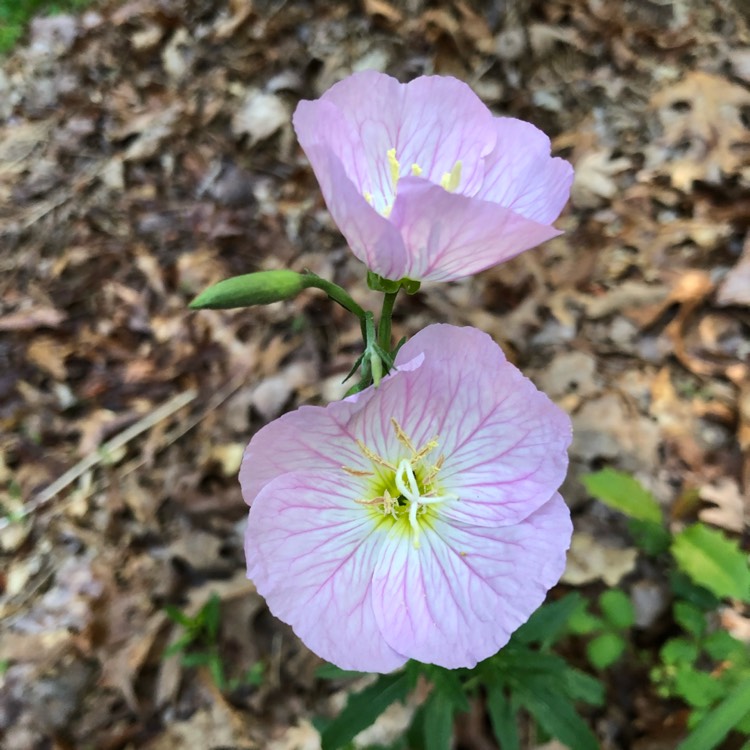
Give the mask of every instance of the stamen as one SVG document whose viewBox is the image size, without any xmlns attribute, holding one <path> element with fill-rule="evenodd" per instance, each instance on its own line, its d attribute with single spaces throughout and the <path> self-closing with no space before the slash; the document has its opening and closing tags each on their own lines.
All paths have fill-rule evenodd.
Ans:
<svg viewBox="0 0 750 750">
<path fill-rule="evenodd" d="M 411 166 L 411 174 L 414 176 L 420 176 L 423 172 L 422 168 L 421 168 L 418 164 L 414 163 Z"/>
<path fill-rule="evenodd" d="M 400 175 L 400 164 L 396 157 L 396 150 L 395 147 L 388 150 L 387 155 L 392 185 L 395 192 Z"/>
<path fill-rule="evenodd" d="M 369 449 L 361 440 L 357 440 L 358 446 L 365 456 L 371 460 L 374 463 L 389 469 L 395 472 L 396 468 L 390 463 L 386 461 L 381 457 Z"/>
<path fill-rule="evenodd" d="M 395 418 L 391 417 L 391 422 L 394 428 L 396 434 L 397 440 L 403 444 L 412 454 L 416 453 L 415 449 L 411 441 Z"/>
<path fill-rule="evenodd" d="M 374 472 L 366 470 L 361 470 L 346 466 L 341 466 L 342 470 L 351 475 L 358 477 L 373 476 Z"/>
<path fill-rule="evenodd" d="M 457 188 L 460 182 L 461 176 L 462 163 L 459 159 L 455 164 L 451 171 L 443 174 L 440 184 L 447 192 L 454 192 Z"/>
<path fill-rule="evenodd" d="M 368 203 L 372 206 L 373 204 L 373 198 L 372 193 L 368 191 L 364 191 L 363 196 Z"/>
</svg>

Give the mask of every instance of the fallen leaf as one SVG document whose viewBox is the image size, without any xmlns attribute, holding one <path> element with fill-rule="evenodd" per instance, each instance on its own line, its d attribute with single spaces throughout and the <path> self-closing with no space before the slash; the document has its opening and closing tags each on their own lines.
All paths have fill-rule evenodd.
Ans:
<svg viewBox="0 0 750 750">
<path fill-rule="evenodd" d="M 616 548 L 603 545 L 593 536 L 585 532 L 577 532 L 573 534 L 567 561 L 566 569 L 561 580 L 571 585 L 583 585 L 601 579 L 609 586 L 615 586 L 628 574 L 634 570 L 638 553 L 635 548 Z"/>
</svg>

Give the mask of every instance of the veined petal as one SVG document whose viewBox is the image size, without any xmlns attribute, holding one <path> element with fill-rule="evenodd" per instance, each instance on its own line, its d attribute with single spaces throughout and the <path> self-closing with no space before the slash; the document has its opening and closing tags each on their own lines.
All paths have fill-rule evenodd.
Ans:
<svg viewBox="0 0 750 750">
<path fill-rule="evenodd" d="M 382 551 L 383 534 L 369 512 L 356 502 L 357 483 L 342 472 L 304 471 L 282 475 L 265 486 L 251 508 L 245 542 L 249 577 L 266 600 L 272 613 L 292 627 L 297 635 L 317 654 L 344 669 L 363 671 L 388 672 L 404 664 L 407 659 L 384 640 L 376 624 L 372 603 L 372 576 Z"/>
<path fill-rule="evenodd" d="M 530 123 L 512 118 L 496 118 L 494 122 L 497 139 L 496 147 L 485 161 L 485 177 L 475 197 L 506 207 L 527 218 L 543 224 L 550 224 L 558 217 L 568 199 L 573 179 L 573 170 L 571 165 L 562 158 L 550 158 L 550 140 L 544 133 Z"/>
<path fill-rule="evenodd" d="M 548 589 L 558 581 L 565 568 L 565 554 L 572 531 L 569 511 L 561 497 L 557 494 L 520 524 L 498 528 L 460 526 L 437 519 L 421 537 L 421 545 L 418 550 L 402 535 L 395 533 L 388 536 L 374 576 L 373 596 L 375 617 L 385 640 L 395 649 L 412 659 L 449 668 L 470 667 L 495 653 L 506 644 L 512 634 L 543 602 Z"/>
<path fill-rule="evenodd" d="M 369 468 L 346 425 L 352 414 L 361 408 L 372 395 L 368 392 L 362 392 L 356 402 L 344 401 L 334 402 L 325 407 L 313 406 L 303 406 L 266 425 L 254 435 L 245 451 L 239 475 L 244 500 L 250 505 L 264 486 L 280 475 L 295 471 L 318 470 L 340 471 L 344 465 L 358 470 Z"/>
<path fill-rule="evenodd" d="M 399 183 L 399 190 L 390 219 L 399 230 L 408 256 L 407 266 L 403 275 L 409 278 L 430 281 L 442 281 L 453 280 L 473 274 L 511 258 L 536 245 L 560 234 L 555 228 L 528 218 L 508 208 L 486 201 L 450 192 L 419 177 L 405 177 Z M 379 260 L 378 253 L 373 253 L 375 262 Z"/>
<path fill-rule="evenodd" d="M 392 177 L 386 155 L 390 149 L 395 148 L 402 176 L 410 174 L 412 164 L 418 164 L 425 178 L 439 184 L 441 177 L 452 170 L 458 160 L 462 162 L 462 175 L 457 191 L 471 195 L 481 186 L 484 173 L 482 158 L 492 151 L 496 139 L 490 111 L 466 84 L 454 78 L 435 76 L 418 78 L 404 85 L 391 77 L 372 70 L 355 74 L 336 84 L 323 95 L 322 100 L 333 103 L 360 138 L 371 177 L 376 184 L 375 189 L 384 195 L 393 196 Z"/>
<path fill-rule="evenodd" d="M 440 493 L 458 495 L 459 501 L 446 501 L 440 505 L 440 515 L 460 523 L 491 526 L 517 523 L 546 502 L 563 482 L 568 462 L 567 449 L 571 439 L 570 419 L 511 364 L 490 336 L 480 330 L 440 324 L 426 327 L 403 346 L 396 359 L 396 367 L 422 353 L 425 361 L 419 369 L 394 377 L 372 402 L 351 418 L 351 431 L 385 455 L 404 456 L 387 425 L 392 415 L 418 446 L 437 436 L 436 455 L 443 454 L 446 460 L 439 474 Z"/>
</svg>

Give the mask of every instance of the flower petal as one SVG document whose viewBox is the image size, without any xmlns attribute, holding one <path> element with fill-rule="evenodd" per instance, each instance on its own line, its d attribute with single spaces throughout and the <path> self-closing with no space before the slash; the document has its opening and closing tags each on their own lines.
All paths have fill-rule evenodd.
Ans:
<svg viewBox="0 0 750 750">
<path fill-rule="evenodd" d="M 572 531 L 569 511 L 558 493 L 521 524 L 497 528 L 459 526 L 438 519 L 422 534 L 419 550 L 403 534 L 391 533 L 384 544 L 373 582 L 374 614 L 383 636 L 392 647 L 412 659 L 449 668 L 470 667 L 495 653 L 506 644 L 512 634 L 543 602 L 547 591 L 558 581 L 565 568 L 565 557 Z"/>
<path fill-rule="evenodd" d="M 340 471 L 342 466 L 364 469 L 369 468 L 346 425 L 352 414 L 362 407 L 372 395 L 365 390 L 356 402 L 342 401 L 332 403 L 325 407 L 305 406 L 284 415 L 265 426 L 254 435 L 245 451 L 239 474 L 244 499 L 250 506 L 264 486 L 277 477 L 288 472 L 324 469 Z"/>
<path fill-rule="evenodd" d="M 409 259 L 403 275 L 411 279 L 427 281 L 448 281 L 470 275 L 509 259 L 538 244 L 560 234 L 556 229 L 523 216 L 509 209 L 487 201 L 449 192 L 418 177 L 405 177 L 399 183 L 399 191 L 390 219 L 398 227 Z M 372 253 L 374 262 L 387 265 L 387 255 L 381 260 L 381 253 Z M 370 267 L 383 275 L 374 265 Z"/>
<path fill-rule="evenodd" d="M 301 102 L 295 112 L 293 120 L 298 137 L 316 175 L 329 212 L 355 255 L 370 268 L 375 269 L 376 264 L 382 271 L 377 271 L 388 278 L 401 279 L 406 265 L 406 251 L 397 229 L 365 199 L 364 194 L 373 192 L 367 166 L 362 159 L 362 148 L 358 139 L 340 113 L 330 102 L 319 100 L 314 102 Z"/>
<path fill-rule="evenodd" d="M 264 487 L 251 508 L 245 542 L 248 573 L 275 616 L 289 624 L 310 649 L 320 656 L 344 669 L 364 671 L 388 672 L 404 664 L 407 659 L 386 643 L 377 627 L 372 606 L 372 575 L 382 551 L 383 534 L 368 511 L 356 502 L 356 482 L 342 472 L 307 471 L 284 474 Z"/>
<path fill-rule="evenodd" d="M 483 183 L 475 197 L 506 207 L 527 218 L 543 224 L 550 224 L 556 220 L 568 199 L 573 179 L 573 168 L 568 162 L 560 158 L 550 158 L 550 139 L 540 130 L 529 123 L 511 118 L 496 118 L 494 123 L 497 136 L 496 148 L 485 160 L 486 172 Z"/>
<path fill-rule="evenodd" d="M 458 190 L 469 195 L 477 191 L 482 182 L 484 172 L 482 158 L 492 151 L 496 137 L 490 112 L 468 85 L 454 78 L 440 76 L 420 77 L 404 85 L 391 77 L 372 70 L 355 74 L 336 84 L 323 95 L 322 99 L 335 105 L 360 139 L 373 185 L 365 189 L 393 198 L 393 187 L 387 152 L 395 147 L 401 175 L 410 174 L 412 164 L 418 164 L 425 178 L 439 184 L 443 175 L 450 172 L 458 160 L 462 162 L 461 179 Z"/>
<path fill-rule="evenodd" d="M 396 368 L 422 353 L 425 359 L 419 370 L 400 374 L 382 388 L 380 394 L 350 420 L 351 430 L 369 446 L 385 455 L 401 456 L 386 426 L 392 415 L 417 445 L 421 445 L 437 435 L 439 444 L 436 454 L 445 454 L 445 462 L 439 474 L 440 494 L 456 494 L 461 500 L 441 503 L 440 514 L 459 523 L 490 526 L 517 523 L 546 502 L 563 482 L 568 464 L 567 448 L 571 440 L 570 419 L 509 362 L 488 334 L 473 328 L 438 324 L 423 329 L 402 347 L 396 359 Z"/>
</svg>

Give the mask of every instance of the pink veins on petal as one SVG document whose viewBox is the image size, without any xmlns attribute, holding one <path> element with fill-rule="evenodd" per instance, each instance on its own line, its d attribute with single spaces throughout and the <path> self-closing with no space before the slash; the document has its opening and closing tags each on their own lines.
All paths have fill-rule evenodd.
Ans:
<svg viewBox="0 0 750 750">
<path fill-rule="evenodd" d="M 495 653 L 537 607 L 563 572 L 572 529 L 569 512 L 557 489 L 565 476 L 571 432 L 569 418 L 513 366 L 489 336 L 475 329 L 434 324 L 417 334 L 399 351 L 394 374 L 354 398 L 321 407 L 305 406 L 267 425 L 254 436 L 246 450 L 240 474 L 243 495 L 251 507 L 245 541 L 249 575 L 275 615 L 291 625 L 307 646 L 322 657 L 348 670 L 388 672 L 412 658 L 450 668 L 471 666 Z"/>
<path fill-rule="evenodd" d="M 356 256 L 384 278 L 444 281 L 470 275 L 510 258 L 560 233 L 552 225 L 568 199 L 573 173 L 570 163 L 550 156 L 550 140 L 531 123 L 493 115 L 465 83 L 450 77 L 420 77 L 406 84 L 376 71 L 363 71 L 335 84 L 317 101 L 301 101 L 293 117 L 295 130 L 320 184 L 329 211 Z"/>
</svg>

